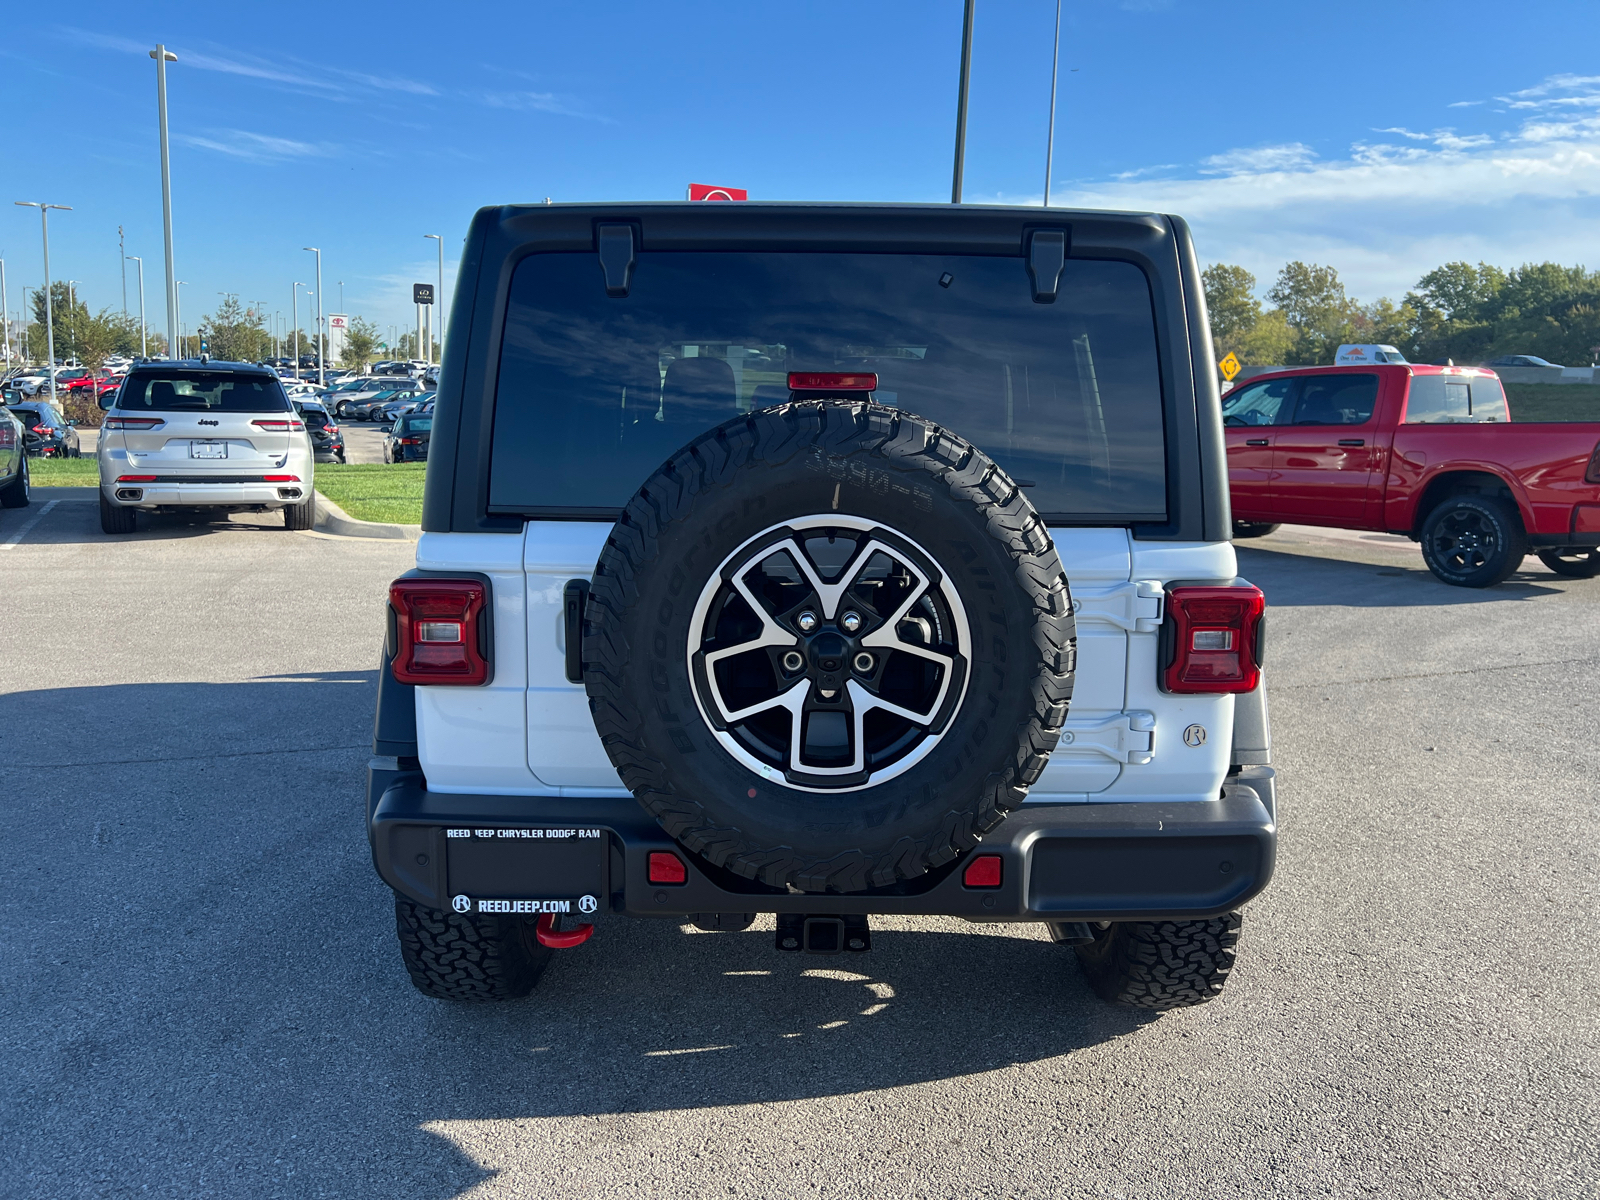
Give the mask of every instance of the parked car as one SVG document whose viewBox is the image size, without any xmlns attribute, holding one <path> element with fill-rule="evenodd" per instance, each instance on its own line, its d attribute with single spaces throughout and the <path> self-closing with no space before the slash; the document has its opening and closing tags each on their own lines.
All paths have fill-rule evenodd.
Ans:
<svg viewBox="0 0 1600 1200">
<path fill-rule="evenodd" d="M 1175 217 L 999 206 L 763 205 L 757 224 L 733 205 L 625 204 L 480 209 L 462 254 L 469 299 L 441 399 L 452 435 L 431 462 L 418 567 L 390 585 L 367 808 L 375 869 L 394 891 L 400 951 L 413 985 L 441 1000 L 502 1000 L 528 993 L 555 950 L 585 942 L 597 913 L 739 930 L 776 913 L 775 951 L 862 954 L 878 914 L 1037 923 L 1076 954 L 1091 987 L 1108 1000 L 1162 1010 L 1217 996 L 1233 965 L 1243 903 L 1267 886 L 1274 866 L 1275 799 L 1258 657 L 1263 594 L 1239 577 L 1227 519 L 1222 428 L 1196 257 L 1186 224 Z"/>
<path fill-rule="evenodd" d="M 136 367 L 109 404 L 98 442 L 101 525 L 108 535 L 133 532 L 138 512 L 201 509 L 213 512 L 283 511 L 285 529 L 311 529 L 315 517 L 314 457 L 304 420 L 296 413 L 276 376 L 266 369 L 243 363 L 187 361 Z"/>
<path fill-rule="evenodd" d="M 1560 364 L 1554 364 L 1538 356 L 1526 355 L 1506 355 L 1489 361 L 1482 365 L 1491 368 L 1520 367 L 1549 368 L 1560 369 Z"/>
<path fill-rule="evenodd" d="M 80 458 L 79 437 L 75 422 L 65 418 L 47 401 L 35 400 L 22 402 L 11 406 L 11 412 L 24 427 L 24 443 L 27 454 L 37 457 Z"/>
<path fill-rule="evenodd" d="M 1298 369 L 1257 377 L 1230 392 L 1223 405 L 1235 537 L 1262 536 L 1284 522 L 1401 533 L 1419 542 L 1429 570 L 1446 583 L 1468 587 L 1489 587 L 1510 577 L 1530 551 L 1557 573 L 1585 578 L 1600 569 L 1600 423 L 1516 424 L 1496 373 L 1483 369 L 1412 364 Z"/>
<path fill-rule="evenodd" d="M 24 426 L 9 408 L 0 407 L 0 507 L 9 508 L 26 507 L 30 502 L 30 470 L 24 446 Z"/>
<path fill-rule="evenodd" d="M 408 396 L 402 393 L 400 397 L 374 407 L 368 416 L 371 420 L 388 424 L 400 417 L 419 410 L 432 393 L 421 393 Z"/>
<path fill-rule="evenodd" d="M 432 416 L 408 414 L 397 418 L 390 429 L 386 431 L 383 441 L 384 462 L 394 464 L 409 462 L 426 462 L 431 434 Z"/>
<path fill-rule="evenodd" d="M 346 462 L 344 438 L 338 426 L 323 405 L 315 401 L 295 399 L 293 405 L 303 418 L 317 462 Z"/>
</svg>

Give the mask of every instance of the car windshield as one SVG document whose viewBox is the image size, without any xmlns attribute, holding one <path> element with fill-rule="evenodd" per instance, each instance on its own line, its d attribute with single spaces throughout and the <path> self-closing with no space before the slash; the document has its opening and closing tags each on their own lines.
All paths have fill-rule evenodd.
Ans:
<svg viewBox="0 0 1600 1200">
<path fill-rule="evenodd" d="M 149 372 L 133 375 L 125 383 L 116 402 L 121 410 L 174 411 L 273 412 L 290 410 L 290 406 L 279 382 L 263 374 L 247 374 L 231 372 L 174 370 L 165 372 Z"/>
<path fill-rule="evenodd" d="M 489 501 L 506 509 L 616 510 L 660 462 L 697 435 L 732 417 L 790 399 L 789 372 L 872 373 L 875 399 L 945 425 L 980 446 L 1025 487 L 1036 508 L 1045 514 L 1161 521 L 1166 513 L 1164 427 L 1151 290 L 1142 270 L 1127 261 L 1067 259 L 1054 304 L 1035 303 L 1023 259 L 1001 256 L 756 252 L 640 252 L 627 298 L 609 298 L 592 254 L 554 253 L 530 256 L 518 265 L 511 284 L 495 402 Z"/>
</svg>

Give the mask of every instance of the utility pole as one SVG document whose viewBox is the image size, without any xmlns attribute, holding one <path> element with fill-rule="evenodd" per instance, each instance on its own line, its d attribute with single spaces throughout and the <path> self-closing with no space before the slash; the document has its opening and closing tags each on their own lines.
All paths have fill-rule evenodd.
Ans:
<svg viewBox="0 0 1600 1200">
<path fill-rule="evenodd" d="M 442 314 L 443 296 L 442 287 L 443 265 L 443 244 L 442 235 L 431 235 L 424 235 L 425 238 L 436 240 L 438 252 L 438 269 L 437 284 L 434 300 L 434 308 Z M 443 324 L 441 320 L 438 331 L 442 334 L 438 340 L 440 345 L 440 356 L 442 360 L 442 340 Z M 434 339 L 430 333 L 429 357 L 432 361 L 432 343 Z"/>
<path fill-rule="evenodd" d="M 325 386 L 325 360 L 326 354 L 323 312 L 324 307 L 320 252 L 320 248 L 310 247 L 303 247 L 304 250 L 314 253 L 316 260 L 316 324 L 314 330 L 317 340 L 318 378 L 319 387 Z"/>
<path fill-rule="evenodd" d="M 1059 64 L 1061 0 L 1057 0 L 1056 11 L 1055 34 L 1047 144 L 1047 159 L 1043 201 L 1044 207 L 1049 208 L 1050 185 L 1053 168 L 1053 150 Z"/>
<path fill-rule="evenodd" d="M 47 358 L 46 371 L 49 382 L 51 402 L 54 407 L 57 403 L 53 339 L 53 319 L 49 270 L 47 213 L 52 209 L 71 212 L 71 206 L 52 205 L 41 202 L 20 202 L 13 202 L 19 206 L 38 207 L 41 213 L 43 244 L 44 291 L 47 333 Z"/>
<path fill-rule="evenodd" d="M 138 277 L 139 311 L 141 330 L 141 358 L 148 358 L 144 289 L 142 274 L 142 256 L 124 256 L 130 258 L 138 264 Z"/>
<path fill-rule="evenodd" d="M 179 334 L 179 340 L 180 350 L 187 348 L 182 344 L 185 340 L 181 323 L 181 293 L 177 290 L 183 286 L 188 285 L 188 281 L 174 281 L 173 295 L 174 299 L 174 318 L 177 323 Z M 173 356 L 169 349 L 169 356 L 175 361 L 184 357 L 182 353 Z"/>
<path fill-rule="evenodd" d="M 75 286 L 78 281 L 68 280 L 67 284 L 69 291 L 68 329 L 69 341 L 69 357 L 76 358 L 78 353 L 75 290 Z"/>
<path fill-rule="evenodd" d="M 952 192 L 952 203 L 962 203 L 964 163 L 972 39 L 974 19 L 975 0 L 965 0 L 965 8 L 958 94 L 958 106 Z"/>
<path fill-rule="evenodd" d="M 122 293 L 122 312 L 125 319 L 127 316 L 126 261 L 124 231 L 123 226 L 119 224 L 118 230 L 119 234 L 119 255 L 121 271 Z"/>
<path fill-rule="evenodd" d="M 150 54 L 157 66 L 158 111 L 167 297 L 167 315 L 169 356 L 179 332 L 179 303 L 174 259 L 166 78 L 166 63 L 178 61 L 176 55 L 166 50 L 164 45 L 158 44 Z"/>
<path fill-rule="evenodd" d="M 9 330 L 10 321 L 6 285 L 5 264 L 3 258 L 0 258 L 0 326 L 3 326 L 5 363 L 6 370 L 10 368 L 12 357 Z"/>
</svg>

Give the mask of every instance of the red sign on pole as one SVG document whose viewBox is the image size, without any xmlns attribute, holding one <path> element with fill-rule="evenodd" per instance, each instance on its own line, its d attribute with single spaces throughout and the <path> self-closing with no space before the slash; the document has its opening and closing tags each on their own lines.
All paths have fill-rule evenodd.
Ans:
<svg viewBox="0 0 1600 1200">
<path fill-rule="evenodd" d="M 687 199 L 691 201 L 744 201 L 748 199 L 747 189 L 722 187 L 691 183 L 688 187 Z"/>
</svg>

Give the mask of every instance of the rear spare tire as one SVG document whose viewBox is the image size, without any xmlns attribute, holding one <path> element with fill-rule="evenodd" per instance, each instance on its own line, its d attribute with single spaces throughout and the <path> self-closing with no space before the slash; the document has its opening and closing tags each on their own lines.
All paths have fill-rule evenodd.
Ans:
<svg viewBox="0 0 1600 1200">
<path fill-rule="evenodd" d="M 659 469 L 630 501 L 602 551 L 587 604 L 582 657 L 591 710 L 604 746 L 627 786 L 670 835 L 711 864 L 772 886 L 855 893 L 917 877 L 953 860 L 1022 801 L 1055 746 L 1070 698 L 1076 654 L 1068 584 L 1046 527 L 1017 485 L 981 451 L 920 417 L 860 401 L 790 403 L 737 418 L 693 441 Z"/>
</svg>

